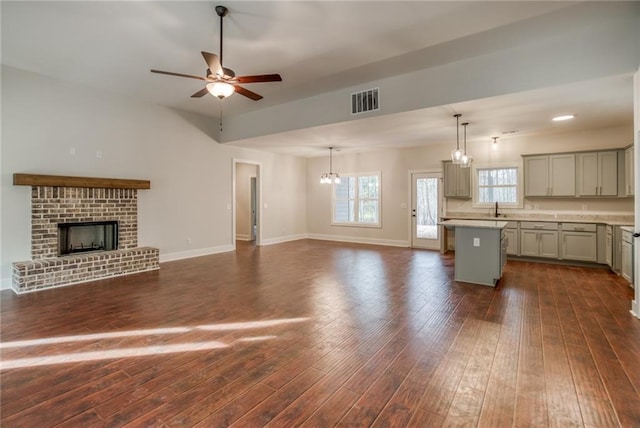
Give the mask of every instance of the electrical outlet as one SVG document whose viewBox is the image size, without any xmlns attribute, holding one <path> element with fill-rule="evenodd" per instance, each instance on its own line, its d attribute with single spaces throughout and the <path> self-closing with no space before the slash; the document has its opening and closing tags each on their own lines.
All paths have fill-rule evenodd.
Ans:
<svg viewBox="0 0 640 428">
<path fill-rule="evenodd" d="M 101 159 L 103 154 L 101 150 L 97 150 L 99 151 L 96 151 L 96 157 L 97 159 Z"/>
<path fill-rule="evenodd" d="M 473 238 L 473 246 L 475 247 L 479 247 L 480 245 L 480 239 L 478 238 Z"/>
<path fill-rule="evenodd" d="M 75 147 L 71 147 L 69 150 L 69 155 L 74 156 L 76 155 L 76 149 Z"/>
<path fill-rule="evenodd" d="M 187 238 L 187 244 L 190 245 L 192 244 L 192 238 Z"/>
</svg>

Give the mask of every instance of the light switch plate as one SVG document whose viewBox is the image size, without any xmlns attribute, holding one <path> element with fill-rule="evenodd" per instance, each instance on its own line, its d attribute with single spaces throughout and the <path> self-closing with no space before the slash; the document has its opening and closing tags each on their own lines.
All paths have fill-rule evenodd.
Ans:
<svg viewBox="0 0 640 428">
<path fill-rule="evenodd" d="M 475 247 L 479 247 L 480 245 L 480 239 L 478 238 L 473 238 L 473 246 Z"/>
</svg>

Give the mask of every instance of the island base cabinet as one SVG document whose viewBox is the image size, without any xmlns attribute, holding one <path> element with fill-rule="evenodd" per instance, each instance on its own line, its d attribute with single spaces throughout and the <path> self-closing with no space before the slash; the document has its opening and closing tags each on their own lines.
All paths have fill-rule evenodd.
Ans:
<svg viewBox="0 0 640 428">
<path fill-rule="evenodd" d="M 503 254 L 502 229 L 492 229 L 457 227 L 455 231 L 455 280 L 458 281 L 491 286 L 495 286 L 502 274 L 503 262 Z"/>
</svg>

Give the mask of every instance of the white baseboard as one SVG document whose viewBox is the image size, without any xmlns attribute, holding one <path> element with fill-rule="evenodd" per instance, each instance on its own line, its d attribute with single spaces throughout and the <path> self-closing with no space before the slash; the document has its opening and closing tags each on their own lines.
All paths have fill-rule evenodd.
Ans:
<svg viewBox="0 0 640 428">
<path fill-rule="evenodd" d="M 246 241 L 250 241 L 251 239 L 252 238 L 248 235 L 242 234 L 236 234 L 236 240 Z"/>
<path fill-rule="evenodd" d="M 161 263 L 179 260 L 208 255 L 226 252 L 233 251 L 234 247 L 231 245 L 222 245 L 224 246 L 213 247 L 184 251 L 164 254 L 160 253 L 160 263 Z"/>
<path fill-rule="evenodd" d="M 260 246 L 265 246 L 294 241 L 308 238 L 308 234 L 299 234 L 295 235 L 291 235 L 273 238 L 264 239 L 260 242 Z"/>
<path fill-rule="evenodd" d="M 308 238 L 311 239 L 342 242 L 388 246 L 399 247 L 408 247 L 410 246 L 408 241 L 400 240 L 376 239 L 377 238 L 366 238 L 349 236 L 335 235 L 308 234 Z"/>
</svg>

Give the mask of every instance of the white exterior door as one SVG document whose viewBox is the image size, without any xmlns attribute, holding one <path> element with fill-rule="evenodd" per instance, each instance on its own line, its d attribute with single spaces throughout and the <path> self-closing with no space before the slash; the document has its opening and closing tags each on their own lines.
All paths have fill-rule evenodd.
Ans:
<svg viewBox="0 0 640 428">
<path fill-rule="evenodd" d="M 436 249 L 440 249 L 440 228 L 437 224 L 441 215 L 442 209 L 442 173 L 411 173 L 412 189 L 412 202 L 411 211 L 412 233 L 411 245 L 415 248 Z"/>
</svg>

